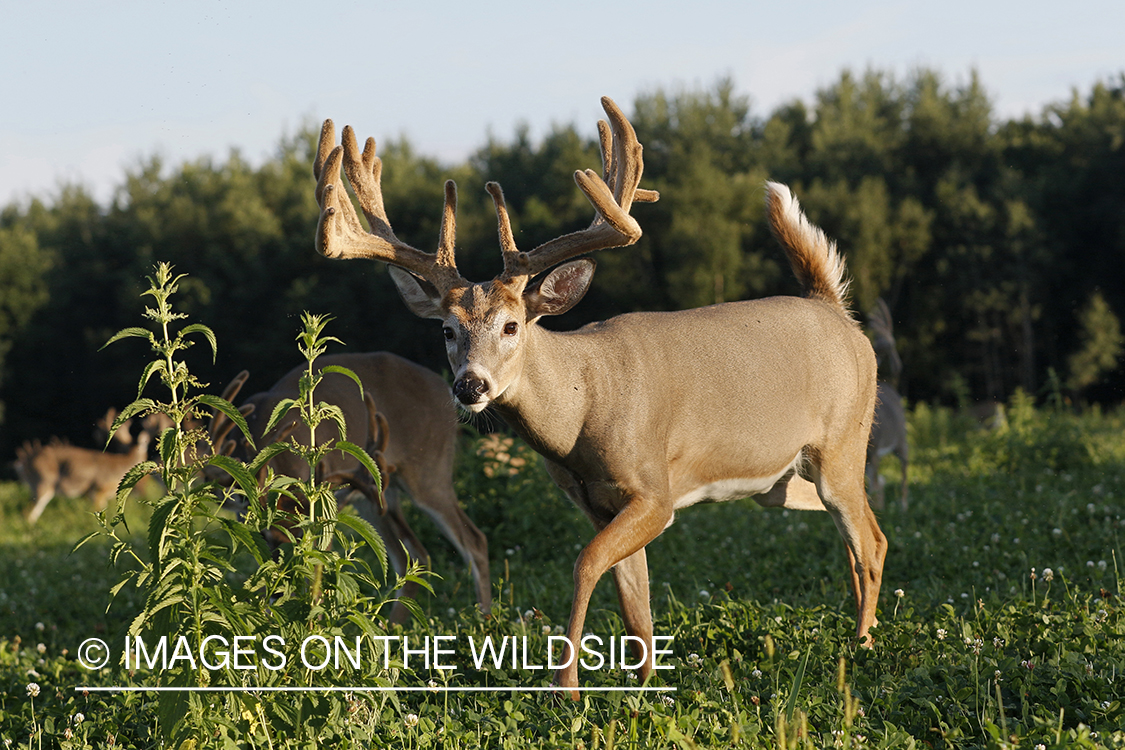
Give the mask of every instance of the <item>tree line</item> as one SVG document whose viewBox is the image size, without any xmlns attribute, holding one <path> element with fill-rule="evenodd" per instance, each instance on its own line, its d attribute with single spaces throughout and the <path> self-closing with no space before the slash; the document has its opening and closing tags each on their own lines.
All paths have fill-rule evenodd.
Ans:
<svg viewBox="0 0 1125 750">
<path fill-rule="evenodd" d="M 676 309 L 797 291 L 780 250 L 768 235 L 763 208 L 765 179 L 789 183 L 809 214 L 842 247 L 851 271 L 853 306 L 863 313 L 881 297 L 890 305 L 904 368 L 901 385 L 908 399 L 960 404 L 1004 399 L 1017 388 L 1045 397 L 1116 404 L 1125 392 L 1120 319 L 1125 303 L 1125 73 L 1017 120 L 999 119 L 978 76 L 952 86 L 935 70 L 920 69 L 902 80 L 882 71 L 844 72 L 810 102 L 794 100 L 760 116 L 729 79 L 703 89 L 647 92 L 636 97 L 630 116 L 645 150 L 645 186 L 661 191 L 661 201 L 632 209 L 646 234 L 636 247 L 597 253 L 599 268 L 587 300 L 548 325 L 567 328 L 627 311 Z M 145 352 L 98 351 L 115 330 L 140 323 L 146 279 L 157 261 L 169 261 L 186 277 L 178 296 L 183 312 L 216 330 L 219 359 L 192 365 L 217 391 L 242 368 L 251 370 L 250 391 L 266 388 L 299 360 L 294 343 L 301 310 L 334 315 L 329 331 L 354 351 L 390 350 L 441 371 L 446 365 L 437 327 L 408 314 L 381 263 L 328 261 L 312 250 L 317 214 L 311 168 L 318 133 L 312 124 L 279 144 L 274 155 L 256 168 L 237 152 L 170 166 L 154 155 L 128 171 L 108 205 L 101 205 L 80 185 L 65 185 L 53 196 L 8 205 L 0 211 L 0 450 L 9 454 L 23 438 L 65 435 L 85 443 L 96 415 L 133 399 Z M 461 164 L 445 165 L 416 152 L 406 138 L 380 144 L 387 212 L 399 238 L 426 250 L 436 247 L 445 178 L 459 183 L 458 264 L 467 278 L 489 279 L 500 270 L 495 213 L 482 185 L 496 179 L 504 188 L 518 245 L 525 249 L 588 224 L 593 212 L 571 178 L 575 169 L 596 166 L 600 154 L 583 125 L 557 126 L 537 143 L 523 126 L 508 140 L 492 138 Z"/>
</svg>

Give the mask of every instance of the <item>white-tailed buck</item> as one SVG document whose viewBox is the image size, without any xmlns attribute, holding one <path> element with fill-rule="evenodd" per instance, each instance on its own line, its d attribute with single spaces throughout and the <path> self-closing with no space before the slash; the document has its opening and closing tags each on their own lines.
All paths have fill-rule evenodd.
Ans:
<svg viewBox="0 0 1125 750">
<path fill-rule="evenodd" d="M 30 489 L 33 502 L 24 513 L 29 523 L 35 524 L 50 501 L 57 495 L 74 498 L 90 495 L 95 510 L 104 510 L 125 474 L 135 465 L 147 459 L 148 449 L 151 437 L 148 432 L 142 432 L 134 439 L 132 448 L 126 453 L 110 453 L 78 447 L 56 440 L 46 445 L 38 443 L 26 443 L 17 450 L 16 470 L 20 478 Z"/>
<path fill-rule="evenodd" d="M 887 543 L 865 498 L 863 466 L 875 399 L 876 363 L 871 346 L 845 305 L 844 263 L 831 242 L 806 220 L 787 187 L 769 183 L 766 192 L 769 221 L 807 295 L 737 302 L 678 312 L 627 314 L 565 334 L 538 327 L 541 316 L 563 314 L 581 299 L 592 280 L 594 261 L 571 258 L 588 252 L 636 243 L 642 231 L 629 212 L 634 202 L 654 202 L 658 194 L 638 188 L 642 171 L 641 147 L 627 118 L 609 98 L 601 99 L 611 124 L 599 123 L 604 175 L 578 170 L 574 179 L 597 211 L 591 226 L 521 253 L 515 245 L 500 186 L 486 185 L 496 206 L 504 271 L 490 282 L 472 284 L 458 273 L 454 260 L 456 185 L 446 182 L 444 218 L 434 255 L 404 244 L 393 233 L 384 208 L 380 185 L 381 165 L 371 138 L 361 153 L 350 126 L 337 147 L 332 121 L 324 123 L 315 168 L 320 215 L 316 248 L 329 258 L 370 258 L 391 264 L 390 272 L 406 304 L 416 315 L 441 320 L 457 399 L 471 413 L 492 407 L 545 459 L 552 478 L 591 520 L 598 532 L 576 560 L 568 639 L 580 644 L 590 596 L 598 580 L 612 567 L 626 630 L 650 646 L 653 633 L 645 546 L 673 522 L 676 511 L 703 500 L 725 500 L 755 495 L 762 505 L 829 511 L 845 539 L 857 610 L 857 635 L 866 643 L 874 621 Z M 561 687 L 578 688 L 578 660 L 565 658 L 556 680 Z M 340 178 L 342 164 L 372 230 L 364 231 Z M 646 679 L 654 664 L 650 647 L 639 676 Z"/>
<path fill-rule="evenodd" d="M 131 430 L 132 424 L 132 419 L 127 420 L 110 433 L 118 413 L 116 408 L 110 406 L 104 415 L 95 421 L 94 437 L 95 445 L 116 452 L 128 451 L 133 444 L 134 440 Z"/>
<path fill-rule="evenodd" d="M 906 512 L 908 505 L 908 472 L 909 454 L 906 419 L 901 396 L 896 387 L 902 368 L 893 333 L 893 323 L 889 309 L 884 300 L 879 298 L 876 309 L 868 314 L 869 325 L 874 335 L 873 348 L 877 358 L 879 377 L 877 387 L 877 400 L 871 432 L 868 444 L 866 476 L 873 507 L 881 511 L 885 506 L 885 480 L 878 472 L 881 457 L 893 452 L 900 461 L 902 475 L 899 503 L 902 510 Z"/>
<path fill-rule="evenodd" d="M 375 514 L 365 514 L 385 541 L 389 557 L 400 574 L 406 569 L 407 551 L 412 559 L 429 565 L 429 554 L 403 516 L 399 490 L 404 490 L 425 513 L 432 518 L 471 568 L 478 602 L 484 614 L 491 610 L 491 589 L 486 537 L 464 513 L 456 497 L 453 481 L 457 420 L 448 385 L 436 373 L 389 352 L 326 355 L 315 360 L 318 367 L 337 365 L 353 370 L 363 385 L 365 400 L 354 381 L 338 373 L 327 373 L 315 393 L 316 400 L 339 406 L 345 416 L 349 441 L 369 450 L 383 474 L 386 513 L 380 513 L 370 477 L 355 456 L 339 451 L 331 452 L 317 469 L 323 480 L 361 491 L 376 508 Z M 306 370 L 303 364 L 282 377 L 269 391 L 249 396 L 241 407 L 257 449 L 293 435 L 300 443 L 308 441 L 308 429 L 291 413 L 266 436 L 262 433 L 278 401 L 298 396 L 299 380 Z M 307 479 L 309 467 L 293 453 L 282 452 L 268 464 L 278 473 Z M 226 435 L 233 424 L 219 416 L 212 424 L 212 442 L 226 453 L 232 450 Z M 317 443 L 339 439 L 338 427 L 329 420 L 318 427 Z M 278 530 L 265 530 L 272 545 L 282 542 L 284 534 Z M 390 617 L 399 622 L 408 616 L 404 607 L 396 607 Z M 399 594 L 413 597 L 417 591 L 417 584 L 409 583 Z M 232 401 L 238 391 L 229 387 L 223 396 Z M 235 379 L 239 387 L 246 378 L 242 375 Z"/>
</svg>

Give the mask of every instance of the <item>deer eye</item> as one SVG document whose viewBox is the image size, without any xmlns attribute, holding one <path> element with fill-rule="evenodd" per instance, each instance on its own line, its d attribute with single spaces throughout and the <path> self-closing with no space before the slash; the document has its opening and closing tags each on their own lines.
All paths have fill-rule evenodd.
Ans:
<svg viewBox="0 0 1125 750">
<path fill-rule="evenodd" d="M 446 341 L 453 341 L 455 337 L 455 333 L 450 326 L 443 326 L 443 334 Z"/>
<path fill-rule="evenodd" d="M 513 321 L 508 321 L 503 328 L 503 333 L 508 336 L 512 336 L 516 334 L 518 330 L 518 326 L 517 322 Z"/>
</svg>

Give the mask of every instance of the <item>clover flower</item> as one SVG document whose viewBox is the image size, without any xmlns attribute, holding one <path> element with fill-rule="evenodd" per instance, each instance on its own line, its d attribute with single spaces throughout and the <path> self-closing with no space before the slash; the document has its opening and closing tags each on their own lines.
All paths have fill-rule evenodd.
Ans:
<svg viewBox="0 0 1125 750">
<path fill-rule="evenodd" d="M 412 728 L 417 726 L 419 722 L 419 718 L 417 714 L 412 713 L 408 713 L 404 718 L 404 723 L 407 728 Z"/>
<path fill-rule="evenodd" d="M 26 685 L 26 689 L 28 696 L 33 698 L 38 696 L 40 693 L 40 687 L 36 682 L 31 682 Z"/>
</svg>

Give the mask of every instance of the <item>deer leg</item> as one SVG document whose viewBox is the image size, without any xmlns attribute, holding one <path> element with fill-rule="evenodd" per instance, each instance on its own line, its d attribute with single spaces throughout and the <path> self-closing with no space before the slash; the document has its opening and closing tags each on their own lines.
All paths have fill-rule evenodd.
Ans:
<svg viewBox="0 0 1125 750">
<path fill-rule="evenodd" d="M 887 549 L 887 542 L 867 501 L 864 490 L 862 473 L 856 470 L 863 454 L 858 451 L 852 461 L 843 456 L 834 461 L 826 461 L 821 465 L 818 486 L 826 506 L 847 546 L 849 566 L 857 605 L 857 635 L 865 646 L 873 645 L 868 630 L 877 623 L 876 612 L 884 562 Z"/>
<path fill-rule="evenodd" d="M 25 511 L 25 516 L 28 523 L 32 525 L 36 524 L 48 504 L 53 498 L 55 494 L 53 489 L 42 489 L 32 506 Z"/>
<path fill-rule="evenodd" d="M 639 669 L 638 677 L 642 683 L 647 680 L 654 666 L 653 641 L 653 631 L 646 552 L 644 547 L 612 567 L 626 632 L 630 635 L 641 639 L 646 644 L 643 648 L 634 642 L 632 646 L 636 657 L 646 659 Z"/>
<path fill-rule="evenodd" d="M 878 451 L 871 448 L 868 453 L 865 474 L 867 487 L 870 497 L 871 506 L 876 510 L 881 511 L 885 509 L 885 498 L 883 484 L 882 480 L 878 473 L 878 469 L 880 461 Z"/>
<path fill-rule="evenodd" d="M 657 503 L 634 496 L 614 518 L 601 530 L 580 554 L 574 568 L 574 591 L 568 633 L 569 643 L 577 645 L 581 640 L 590 598 L 597 582 L 611 567 L 640 551 L 666 527 L 671 517 L 671 510 L 663 503 Z M 578 659 L 574 658 L 558 671 L 557 684 L 564 688 L 577 688 Z M 629 601 L 636 603 L 636 598 L 630 588 Z M 634 614 L 629 614 L 635 623 L 643 621 Z M 571 697 L 577 701 L 579 692 L 572 690 Z M 645 616 L 651 624 L 651 612 Z M 568 656 L 573 655 L 568 648 Z"/>
<path fill-rule="evenodd" d="M 491 587 L 487 537 L 473 523 L 461 508 L 451 484 L 447 485 L 443 482 L 442 486 L 411 489 L 411 495 L 414 501 L 439 527 L 469 566 L 473 577 L 477 599 L 482 612 L 487 615 L 491 610 Z"/>
</svg>

